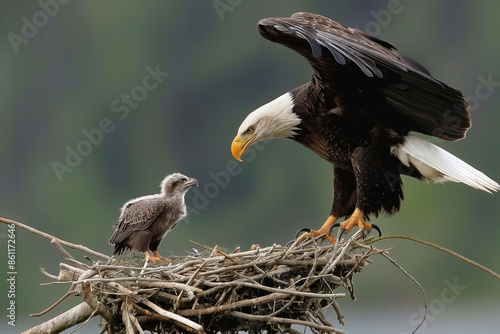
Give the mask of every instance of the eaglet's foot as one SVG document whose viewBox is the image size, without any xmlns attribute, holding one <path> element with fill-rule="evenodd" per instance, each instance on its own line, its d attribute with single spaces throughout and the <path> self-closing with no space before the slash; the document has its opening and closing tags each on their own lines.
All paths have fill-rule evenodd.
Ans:
<svg viewBox="0 0 500 334">
<path fill-rule="evenodd" d="M 171 260 L 160 255 L 157 251 L 153 251 L 153 256 L 150 255 L 149 252 L 145 251 L 144 254 L 145 256 L 143 261 L 144 261 L 148 260 L 148 261 L 153 262 L 160 261 L 171 262 Z M 149 257 L 149 260 L 148 259 Z"/>
</svg>

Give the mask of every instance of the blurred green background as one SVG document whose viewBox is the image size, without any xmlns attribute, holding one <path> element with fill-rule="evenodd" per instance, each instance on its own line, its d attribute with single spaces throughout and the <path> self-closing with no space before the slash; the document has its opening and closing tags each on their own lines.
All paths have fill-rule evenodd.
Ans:
<svg viewBox="0 0 500 334">
<path fill-rule="evenodd" d="M 499 181 L 500 177 L 497 133 L 500 122 L 500 44 L 498 40 L 500 3 L 489 1 L 260 1 L 238 0 L 194 1 L 66 1 L 5 1 L 0 4 L 0 197 L 0 216 L 22 222 L 60 238 L 109 254 L 113 251 L 108 241 L 122 204 L 130 198 L 159 192 L 158 185 L 165 175 L 178 171 L 198 179 L 200 187 L 185 196 L 191 214 L 168 235 L 159 249 L 163 255 L 185 255 L 195 246 L 189 240 L 213 246 L 248 248 L 252 244 L 287 243 L 302 226 L 319 227 L 329 213 L 332 199 L 332 166 L 292 141 L 267 142 L 242 164 L 234 165 L 229 146 L 242 120 L 250 111 L 308 80 L 311 69 L 298 54 L 261 38 L 254 27 L 261 17 L 288 16 L 297 11 L 315 12 L 382 38 L 427 67 L 435 77 L 461 90 L 470 99 L 473 125 L 464 141 L 456 143 L 433 141 Z M 405 202 L 398 216 L 376 219 L 384 234 L 406 234 L 448 247 L 499 272 L 499 198 L 458 184 L 430 185 L 405 178 Z M 448 255 L 408 241 L 389 240 L 378 246 L 391 248 L 390 254 L 425 287 L 431 313 L 425 325 L 425 333 L 464 332 L 483 326 L 485 333 L 495 333 L 500 325 L 500 282 L 487 274 Z M 349 332 L 394 333 L 412 332 L 418 322 L 423 301 L 417 287 L 382 257 L 374 257 L 375 262 L 355 279 L 357 301 L 339 300 Z M 6 310 L 1 316 L 0 331 L 16 333 L 49 319 L 81 301 L 73 296 L 43 318 L 30 319 L 27 314 L 38 312 L 53 303 L 68 289 L 65 285 L 38 286 L 49 280 L 39 272 L 39 266 L 56 275 L 63 257 L 48 240 L 17 229 L 16 328 L 7 326 Z M 7 226 L 0 226 L 0 241 L 4 262 L 0 265 L 7 279 Z M 8 283 L 4 279 L 0 285 L 4 311 L 7 306 Z M 146 90 L 143 81 L 150 71 L 161 70 L 158 82 L 146 78 Z M 463 288 L 453 295 L 445 288 L 455 281 Z M 98 332 L 95 320 L 83 332 Z M 80 152 L 80 159 L 73 156 L 65 161 L 70 150 Z M 57 174 L 53 166 L 68 166 Z M 229 168 L 235 174 L 223 179 Z M 92 144 L 84 133 L 93 133 Z M 82 260 L 82 253 L 70 252 Z"/>
</svg>

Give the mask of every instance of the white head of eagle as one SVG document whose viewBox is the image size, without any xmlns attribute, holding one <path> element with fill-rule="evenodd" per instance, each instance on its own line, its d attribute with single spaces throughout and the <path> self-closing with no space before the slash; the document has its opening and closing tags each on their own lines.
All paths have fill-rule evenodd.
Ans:
<svg viewBox="0 0 500 334">
<path fill-rule="evenodd" d="M 294 100 L 291 93 L 287 92 L 279 97 L 251 112 L 245 119 L 240 126 L 237 135 L 234 139 L 231 149 L 233 156 L 241 162 L 241 156 L 245 153 L 246 149 L 257 142 L 268 139 L 281 138 L 291 138 L 296 135 L 295 130 L 300 129 L 296 126 L 300 125 L 301 120 L 297 114 L 293 112 Z"/>
</svg>

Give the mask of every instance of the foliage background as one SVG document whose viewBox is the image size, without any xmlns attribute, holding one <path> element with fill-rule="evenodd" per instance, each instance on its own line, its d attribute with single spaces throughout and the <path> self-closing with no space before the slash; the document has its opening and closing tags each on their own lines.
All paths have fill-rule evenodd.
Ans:
<svg viewBox="0 0 500 334">
<path fill-rule="evenodd" d="M 16 53 L 8 38 L 9 33 L 22 34 L 23 17 L 32 22 L 42 5 L 56 1 L 5 1 L 0 6 L 0 216 L 15 219 L 66 240 L 106 253 L 113 251 L 107 243 L 120 206 L 130 198 L 159 191 L 157 185 L 166 174 L 179 171 L 199 179 L 200 187 L 185 197 L 192 214 L 165 238 L 161 253 L 183 255 L 194 247 L 188 240 L 231 248 L 238 244 L 244 249 L 253 244 L 287 243 L 302 226 L 318 227 L 329 213 L 332 196 L 331 166 L 291 140 L 268 143 L 244 164 L 233 165 L 229 146 L 241 121 L 250 111 L 308 80 L 310 67 L 298 54 L 262 39 L 254 28 L 259 18 L 290 15 L 298 10 L 315 12 L 369 32 L 396 45 L 401 52 L 421 62 L 437 77 L 476 99 L 472 111 L 473 126 L 464 142 L 438 144 L 500 181 L 497 134 L 500 102 L 499 84 L 480 88 L 482 78 L 500 82 L 498 33 L 500 4 L 492 1 L 410 1 L 257 1 L 239 0 L 199 1 L 69 1 L 58 9 Z M 452 249 L 498 271 L 499 198 L 457 184 L 429 185 L 406 179 L 404 207 L 396 217 L 377 219 L 385 234 L 408 234 Z M 451 257 L 419 245 L 400 241 L 385 241 L 384 247 L 392 247 L 391 255 L 425 286 L 430 304 L 430 315 L 424 329 L 428 333 L 467 332 L 479 323 L 492 333 L 500 324 L 499 284 L 495 279 Z M 395 268 L 381 258 L 355 281 L 359 301 L 341 300 L 348 332 L 412 332 L 424 302 L 417 288 Z M 26 315 L 43 310 L 67 290 L 67 286 L 38 286 L 48 280 L 37 270 L 41 266 L 56 275 L 61 256 L 49 241 L 19 230 L 16 235 L 17 276 L 16 287 L 17 327 L 4 329 L 17 332 L 45 320 L 76 304 L 72 298 L 41 319 L 29 319 Z M 95 129 L 104 118 L 109 118 L 114 126 L 78 165 L 58 179 L 52 165 L 55 161 L 65 164 L 67 145 L 74 149 L 86 138 L 81 131 Z M 157 67 L 170 74 L 121 121 L 110 105 L 142 84 L 147 67 Z M 7 226 L 0 229 L 0 245 L 4 260 L 3 271 L 7 273 Z M 451 297 L 446 281 L 466 286 L 450 302 L 444 302 L 443 296 Z M 0 285 L 0 295 L 6 296 L 8 289 L 5 279 Z M 230 167 L 234 174 L 224 181 L 220 175 Z M 84 331 L 96 332 L 95 322 Z"/>
</svg>

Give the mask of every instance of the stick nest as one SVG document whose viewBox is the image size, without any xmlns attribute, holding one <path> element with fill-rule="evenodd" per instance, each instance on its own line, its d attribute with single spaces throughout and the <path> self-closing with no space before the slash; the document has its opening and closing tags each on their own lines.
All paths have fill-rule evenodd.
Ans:
<svg viewBox="0 0 500 334">
<path fill-rule="evenodd" d="M 140 333 L 145 330 L 158 333 L 236 333 L 241 330 L 250 333 L 299 333 L 308 328 L 314 333 L 344 333 L 333 326 L 325 319 L 324 311 L 331 306 L 335 311 L 340 324 L 345 324 L 336 299 L 345 297 L 345 290 L 354 298 L 353 276 L 370 262 L 369 256 L 378 252 L 376 248 L 359 243 L 360 234 L 356 233 L 351 239 L 323 246 L 312 240 L 291 249 L 278 245 L 262 248 L 257 245 L 243 252 L 238 248 L 231 252 L 199 245 L 206 249 L 202 252 L 196 251 L 188 256 L 172 258 L 170 263 L 160 261 L 146 263 L 135 253 L 111 259 L 104 264 L 99 262 L 89 265 L 70 259 L 71 264 L 62 263 L 58 281 L 67 281 L 71 283 L 69 294 L 81 295 L 93 311 L 91 316 L 98 314 L 103 318 L 101 333 Z M 335 292 L 340 286 L 342 292 Z"/>
</svg>

